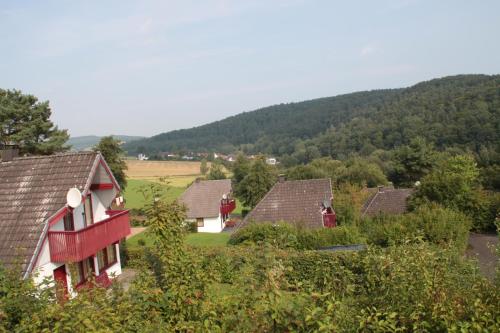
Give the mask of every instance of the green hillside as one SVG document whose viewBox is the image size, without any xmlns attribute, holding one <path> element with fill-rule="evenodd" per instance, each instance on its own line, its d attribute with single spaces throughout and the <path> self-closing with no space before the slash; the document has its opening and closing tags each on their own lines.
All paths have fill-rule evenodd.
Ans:
<svg viewBox="0 0 500 333">
<path fill-rule="evenodd" d="M 131 155 L 141 151 L 151 154 L 161 151 L 214 151 L 229 152 L 241 149 L 248 153 L 266 153 L 279 156 L 296 155 L 297 162 L 301 161 L 301 155 L 328 156 L 341 158 L 354 151 L 366 156 L 377 149 L 390 150 L 399 145 L 408 143 L 414 136 L 421 136 L 440 149 L 454 147 L 478 151 L 483 147 L 497 147 L 500 143 L 500 75 L 460 75 L 423 82 L 408 88 L 360 92 L 302 102 L 276 105 L 241 114 L 195 128 L 172 131 L 145 139 L 127 143 L 124 147 Z"/>
<path fill-rule="evenodd" d="M 100 140 L 102 136 L 89 135 L 91 136 L 86 136 L 70 137 L 67 143 L 71 146 L 72 150 L 78 150 L 76 151 L 86 150 L 91 148 L 97 144 Z M 113 137 L 121 141 L 127 142 L 131 142 L 135 140 L 143 139 L 144 137 L 137 136 L 117 135 L 113 135 Z"/>
</svg>

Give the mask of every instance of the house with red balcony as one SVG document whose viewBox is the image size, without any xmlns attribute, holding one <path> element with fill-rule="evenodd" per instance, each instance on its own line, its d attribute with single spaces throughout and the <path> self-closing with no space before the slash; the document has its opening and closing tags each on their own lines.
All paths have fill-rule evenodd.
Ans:
<svg viewBox="0 0 500 333">
<path fill-rule="evenodd" d="M 236 228 L 240 228 L 252 223 L 286 223 L 294 225 L 298 227 L 313 228 L 336 227 L 336 216 L 331 204 L 333 197 L 330 179 L 319 179 L 287 181 L 281 176 L 279 180 L 256 206 L 252 211 L 247 214 L 243 220 Z"/>
<path fill-rule="evenodd" d="M 47 156 L 15 157 L 12 153 L 4 154 L 0 164 L 0 262 L 5 266 L 15 266 L 21 269 L 24 278 L 32 277 L 37 285 L 45 280 L 54 281 L 63 287 L 66 292 L 72 295 L 80 288 L 87 285 L 89 280 L 95 278 L 96 282 L 105 286 L 110 284 L 111 279 L 121 274 L 121 269 L 118 242 L 130 233 L 128 210 L 111 210 L 111 205 L 120 192 L 120 188 L 102 155 L 94 152 L 58 154 Z M 73 209 L 67 204 L 67 192 L 75 187 L 79 196 Z"/>
<path fill-rule="evenodd" d="M 178 200 L 187 207 L 187 222 L 196 223 L 198 232 L 205 232 L 216 233 L 220 232 L 224 229 L 232 211 L 236 208 L 236 202 L 232 197 L 232 185 L 230 179 L 218 180 L 198 180 L 191 184 Z"/>
</svg>

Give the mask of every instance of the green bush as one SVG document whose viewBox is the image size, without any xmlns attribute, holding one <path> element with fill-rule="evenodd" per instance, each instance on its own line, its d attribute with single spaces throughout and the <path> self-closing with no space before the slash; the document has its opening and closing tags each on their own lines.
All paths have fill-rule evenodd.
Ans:
<svg viewBox="0 0 500 333">
<path fill-rule="evenodd" d="M 468 234 L 471 224 L 471 219 L 464 214 L 457 211 L 434 204 L 420 206 L 414 212 L 402 215 L 379 215 L 372 218 L 366 218 L 361 221 L 360 226 L 361 231 L 367 238 L 369 244 L 385 247 L 395 245 L 401 245 L 416 239 L 420 239 L 432 243 L 440 245 L 452 246 L 461 251 L 465 250 L 468 238 Z"/>
<path fill-rule="evenodd" d="M 365 241 L 359 232 L 356 226 L 342 226 L 334 228 L 307 229 L 299 228 L 283 222 L 278 224 L 262 223 L 257 223 L 251 224 L 237 231 L 231 238 L 229 243 L 233 245 L 240 244 L 259 244 L 266 243 L 278 248 L 313 249 L 337 245 L 346 245 L 364 243 Z"/>
<path fill-rule="evenodd" d="M 186 224 L 186 228 L 188 233 L 197 233 L 198 231 L 197 222 L 195 221 L 191 221 L 193 222 L 187 222 Z"/>
</svg>

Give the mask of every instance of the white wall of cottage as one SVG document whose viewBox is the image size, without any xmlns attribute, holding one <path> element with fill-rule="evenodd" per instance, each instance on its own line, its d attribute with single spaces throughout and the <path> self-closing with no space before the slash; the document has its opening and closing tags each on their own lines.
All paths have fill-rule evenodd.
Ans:
<svg viewBox="0 0 500 333">
<path fill-rule="evenodd" d="M 198 227 L 198 232 L 217 233 L 221 232 L 225 226 L 225 223 L 221 223 L 222 219 L 220 213 L 218 217 L 207 217 L 203 218 L 204 222 L 204 226 L 202 227 Z"/>
</svg>

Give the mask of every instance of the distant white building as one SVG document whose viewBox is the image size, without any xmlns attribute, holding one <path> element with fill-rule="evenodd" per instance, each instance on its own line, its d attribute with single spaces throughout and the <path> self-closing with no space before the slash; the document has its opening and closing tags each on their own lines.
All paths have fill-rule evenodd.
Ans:
<svg viewBox="0 0 500 333">
<path fill-rule="evenodd" d="M 139 155 L 138 153 L 138 160 L 145 161 L 143 160 L 147 160 L 150 158 L 148 157 L 144 154 L 140 153 Z"/>
<path fill-rule="evenodd" d="M 277 163 L 277 162 L 276 158 L 272 157 L 268 157 L 270 158 L 266 158 L 266 163 L 269 165 L 276 165 Z"/>
</svg>

